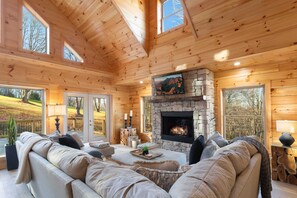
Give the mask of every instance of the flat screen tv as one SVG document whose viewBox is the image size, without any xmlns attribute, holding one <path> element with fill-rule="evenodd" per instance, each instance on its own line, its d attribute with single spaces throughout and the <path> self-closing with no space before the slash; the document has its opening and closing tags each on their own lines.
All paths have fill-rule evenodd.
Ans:
<svg viewBox="0 0 297 198">
<path fill-rule="evenodd" d="M 173 74 L 169 75 L 159 77 L 156 77 L 153 79 L 154 83 L 155 91 L 155 95 L 159 96 L 160 95 L 168 95 L 179 94 L 183 94 L 185 93 L 183 77 L 182 74 Z"/>
</svg>

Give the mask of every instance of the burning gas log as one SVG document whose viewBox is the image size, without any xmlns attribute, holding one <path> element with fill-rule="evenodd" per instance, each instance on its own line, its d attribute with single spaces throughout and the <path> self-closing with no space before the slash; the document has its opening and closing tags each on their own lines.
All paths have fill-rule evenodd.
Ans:
<svg viewBox="0 0 297 198">
<path fill-rule="evenodd" d="M 170 131 L 172 134 L 177 135 L 187 135 L 188 131 L 187 127 L 181 127 L 177 126 L 172 128 L 171 127 Z"/>
</svg>

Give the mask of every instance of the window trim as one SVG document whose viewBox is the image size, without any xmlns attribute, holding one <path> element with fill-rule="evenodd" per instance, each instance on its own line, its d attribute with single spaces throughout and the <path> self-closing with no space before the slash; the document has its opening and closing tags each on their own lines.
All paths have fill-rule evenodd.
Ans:
<svg viewBox="0 0 297 198">
<path fill-rule="evenodd" d="M 70 43 L 64 40 L 62 48 L 62 56 L 63 60 L 73 63 L 80 63 L 80 64 L 84 63 L 84 59 L 79 55 L 75 49 L 73 49 L 73 47 L 69 44 Z M 68 59 L 67 60 L 64 56 L 64 47 L 67 47 L 71 53 L 72 52 L 80 61 L 75 61 Z"/>
<path fill-rule="evenodd" d="M 144 102 L 145 98 L 150 98 L 150 96 L 141 96 L 140 99 L 140 116 L 141 114 L 140 119 L 140 129 L 141 133 L 149 134 L 153 132 L 151 131 L 145 131 L 145 124 L 144 117 L 145 119 L 144 108 Z"/>
<path fill-rule="evenodd" d="M 19 25 L 21 32 L 20 30 L 19 43 L 19 47 L 20 51 L 24 51 L 24 52 L 36 54 L 40 55 L 49 56 L 50 54 L 50 26 L 48 22 L 38 13 L 36 12 L 34 8 L 25 1 L 24 0 L 22 5 L 21 3 L 19 10 L 20 10 L 21 21 L 20 19 Z M 26 49 L 23 48 L 23 34 L 22 30 L 23 14 L 23 6 L 46 27 L 46 32 L 47 36 L 46 41 L 47 42 L 46 53 L 44 53 L 33 51 Z"/>
<path fill-rule="evenodd" d="M 187 21 L 186 20 L 185 11 L 183 7 L 177 11 L 172 13 L 165 17 L 163 17 L 163 4 L 168 0 L 158 0 L 157 5 L 157 17 L 158 21 L 157 24 L 158 30 L 157 32 L 158 36 L 161 35 L 166 34 L 166 33 L 174 31 L 186 25 Z M 184 19 L 183 24 L 181 24 L 165 31 L 163 31 L 163 26 L 164 19 L 165 19 L 176 14 L 176 13 L 180 12 L 183 11 Z M 183 0 L 179 0 L 181 1 Z"/>
<path fill-rule="evenodd" d="M 226 138 L 226 134 L 225 119 L 225 105 L 224 90 L 235 90 L 246 89 L 263 88 L 263 123 L 264 121 L 263 127 L 264 131 L 263 140 L 265 145 L 267 145 L 267 141 L 266 138 L 268 137 L 267 132 L 268 134 L 267 121 L 267 115 L 266 110 L 267 112 L 266 105 L 266 88 L 265 84 L 258 84 L 260 85 L 243 86 L 237 87 L 233 87 L 223 88 L 221 91 L 221 113 L 222 111 L 221 124 L 222 133 L 224 137 L 225 138 Z"/>
</svg>

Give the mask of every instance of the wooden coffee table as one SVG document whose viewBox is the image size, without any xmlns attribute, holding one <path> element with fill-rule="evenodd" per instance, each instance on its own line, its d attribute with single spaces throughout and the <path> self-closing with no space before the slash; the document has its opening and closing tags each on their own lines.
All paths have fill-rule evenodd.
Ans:
<svg viewBox="0 0 297 198">
<path fill-rule="evenodd" d="M 135 156 L 130 153 L 131 151 L 136 150 L 132 148 L 124 145 L 117 144 L 115 145 L 111 145 L 115 148 L 115 152 L 112 156 L 111 159 L 118 161 L 125 164 L 132 165 L 137 161 L 157 162 L 160 162 L 168 160 L 174 160 L 178 161 L 180 165 L 182 165 L 186 164 L 186 154 L 179 152 L 167 150 L 159 148 L 156 148 L 149 150 L 149 153 L 154 154 L 161 154 L 161 155 L 153 159 L 146 159 Z"/>
</svg>

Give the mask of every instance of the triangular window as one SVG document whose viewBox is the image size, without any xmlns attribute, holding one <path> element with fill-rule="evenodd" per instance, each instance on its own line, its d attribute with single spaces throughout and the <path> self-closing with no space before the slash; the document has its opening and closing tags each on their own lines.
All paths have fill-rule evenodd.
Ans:
<svg viewBox="0 0 297 198">
<path fill-rule="evenodd" d="M 23 49 L 29 50 L 35 52 L 48 54 L 49 52 L 49 26 L 29 5 L 25 4 L 22 8 L 22 31 Z"/>
<path fill-rule="evenodd" d="M 73 48 L 71 48 L 71 46 L 65 42 L 64 45 L 63 53 L 64 55 L 64 59 L 65 59 L 76 62 L 81 62 L 82 64 L 83 60 Z"/>
</svg>

